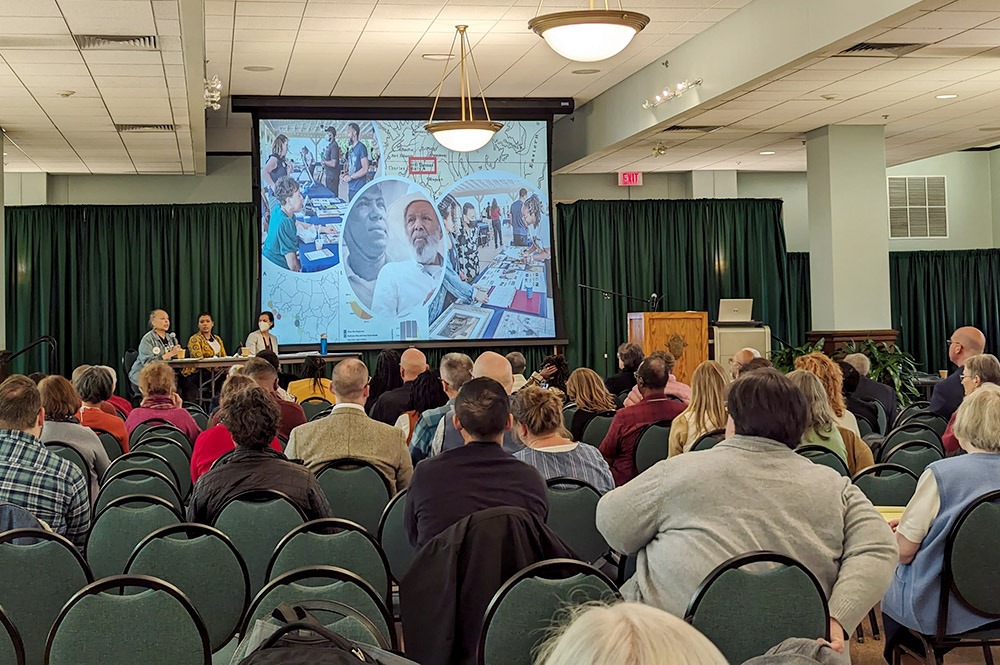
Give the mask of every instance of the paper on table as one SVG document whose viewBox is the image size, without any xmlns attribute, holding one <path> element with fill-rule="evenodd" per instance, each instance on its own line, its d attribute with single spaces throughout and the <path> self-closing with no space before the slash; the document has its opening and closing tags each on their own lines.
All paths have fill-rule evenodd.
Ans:
<svg viewBox="0 0 1000 665">
<path fill-rule="evenodd" d="M 331 251 L 325 248 L 317 251 L 308 252 L 304 255 L 308 260 L 313 261 L 332 257 L 333 255 Z"/>
</svg>

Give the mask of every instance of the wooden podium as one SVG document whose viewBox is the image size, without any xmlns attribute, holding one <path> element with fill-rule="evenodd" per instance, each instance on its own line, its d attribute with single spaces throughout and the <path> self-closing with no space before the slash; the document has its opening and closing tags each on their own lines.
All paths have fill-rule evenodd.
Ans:
<svg viewBox="0 0 1000 665">
<path fill-rule="evenodd" d="M 673 373 L 679 381 L 690 385 L 694 369 L 702 362 L 708 359 L 708 312 L 628 312 L 628 341 L 640 345 L 647 356 L 654 350 L 666 350 L 676 358 L 676 365 Z"/>
</svg>

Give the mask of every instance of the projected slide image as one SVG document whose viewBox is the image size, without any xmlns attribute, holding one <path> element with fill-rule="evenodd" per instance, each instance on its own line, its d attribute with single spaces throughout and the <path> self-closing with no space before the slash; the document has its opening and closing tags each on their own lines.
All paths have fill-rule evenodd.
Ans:
<svg viewBox="0 0 1000 665">
<path fill-rule="evenodd" d="M 438 340 L 547 339 L 556 335 L 548 193 L 547 124 L 541 121 L 509 121 L 488 146 L 474 153 L 450 153 L 421 128 L 424 121 L 278 120 L 259 120 L 260 205 L 262 221 L 261 299 L 276 315 L 275 333 L 287 344 L 315 344 L 324 333 L 332 343 Z"/>
</svg>

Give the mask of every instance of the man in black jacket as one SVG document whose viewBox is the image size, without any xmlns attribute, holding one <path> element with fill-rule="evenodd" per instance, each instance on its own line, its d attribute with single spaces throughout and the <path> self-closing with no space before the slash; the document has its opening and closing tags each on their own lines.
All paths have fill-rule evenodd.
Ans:
<svg viewBox="0 0 1000 665">
<path fill-rule="evenodd" d="M 965 394 L 961 381 L 961 377 L 966 359 L 984 353 L 986 342 L 985 335 L 975 327 L 965 326 L 955 330 L 949 340 L 949 360 L 959 368 L 945 379 L 937 383 L 933 390 L 928 411 L 939 415 L 948 420 L 957 409 Z"/>
<path fill-rule="evenodd" d="M 425 354 L 415 348 L 409 348 L 404 351 L 400 358 L 400 373 L 403 380 L 403 385 L 393 390 L 383 393 L 371 408 L 369 415 L 373 419 L 394 426 L 400 415 L 406 411 L 412 394 L 413 382 L 419 375 L 429 369 Z"/>
<path fill-rule="evenodd" d="M 260 387 L 252 386 L 237 392 L 229 397 L 220 414 L 221 420 L 231 434 L 236 445 L 236 449 L 220 458 L 211 470 L 200 477 L 194 486 L 187 512 L 188 521 L 211 525 L 228 500 L 242 493 L 254 490 L 274 490 L 285 493 L 309 520 L 330 517 L 330 509 L 326 496 L 312 473 L 300 464 L 289 461 L 283 454 L 268 447 L 278 431 L 280 412 L 273 398 Z"/>
<path fill-rule="evenodd" d="M 896 417 L 898 408 L 897 403 L 897 397 L 894 389 L 886 384 L 869 379 L 868 375 L 871 367 L 869 358 L 861 353 L 853 353 L 844 357 L 844 362 L 854 367 L 861 377 L 853 394 L 853 398 L 868 400 L 874 399 L 881 403 L 886 414 L 887 422 L 887 427 L 891 429 Z"/>
</svg>

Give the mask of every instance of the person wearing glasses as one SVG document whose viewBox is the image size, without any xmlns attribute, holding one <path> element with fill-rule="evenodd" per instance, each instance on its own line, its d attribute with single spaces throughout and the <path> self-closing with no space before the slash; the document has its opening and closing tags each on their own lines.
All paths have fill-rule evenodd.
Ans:
<svg viewBox="0 0 1000 665">
<path fill-rule="evenodd" d="M 962 401 L 965 394 L 962 384 L 962 369 L 967 358 L 984 353 L 986 342 L 985 335 L 975 327 L 966 326 L 956 329 L 948 341 L 948 352 L 949 360 L 957 366 L 958 370 L 935 385 L 930 402 L 929 411 L 940 415 L 946 419 L 950 419 Z"/>
<path fill-rule="evenodd" d="M 1000 385 L 1000 362 L 993 354 L 980 354 L 967 359 L 961 372 L 961 383 L 964 393 L 963 402 L 974 392 L 984 385 L 991 384 L 995 386 Z M 945 453 L 950 455 L 959 451 L 960 445 L 954 431 L 957 409 L 955 414 L 952 414 L 942 438 Z"/>
<path fill-rule="evenodd" d="M 734 380 L 737 378 L 742 368 L 753 359 L 762 357 L 759 351 L 750 347 L 746 347 L 736 352 L 729 361 L 731 375 Z"/>
</svg>

